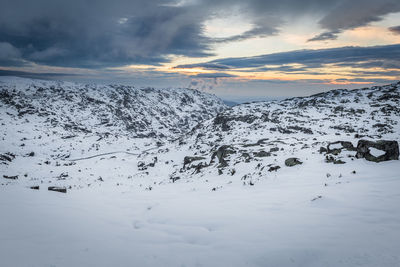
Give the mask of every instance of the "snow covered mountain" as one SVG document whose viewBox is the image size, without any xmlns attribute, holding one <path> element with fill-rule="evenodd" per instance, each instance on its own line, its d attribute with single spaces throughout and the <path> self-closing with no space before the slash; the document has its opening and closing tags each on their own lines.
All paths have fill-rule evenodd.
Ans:
<svg viewBox="0 0 400 267">
<path fill-rule="evenodd" d="M 158 89 L 148 88 L 138 89 L 131 86 L 115 85 L 104 86 L 100 85 L 36 80 L 10 77 L 1 77 L 0 82 L 0 100 L 2 110 L 17 120 L 33 119 L 34 115 L 43 118 L 41 124 L 51 127 L 62 127 L 66 134 L 92 133 L 100 136 L 109 135 L 123 135 L 131 137 L 148 137 L 174 138 L 196 126 L 200 122 L 210 118 L 226 108 L 222 101 L 213 95 L 205 94 L 195 90 L 181 89 Z"/>
<path fill-rule="evenodd" d="M 201 93 L 195 90 L 183 89 L 155 89 L 151 88 L 137 89 L 131 86 L 113 85 L 107 86 L 27 79 L 11 77 L 0 77 L 0 107 L 2 128 L 1 133 L 3 153 L 9 151 L 18 155 L 25 155 L 33 152 L 48 159 L 68 158 L 72 156 L 83 156 L 92 151 L 100 151 L 116 149 L 125 151 L 140 150 L 144 146 L 155 146 L 167 141 L 176 139 L 202 121 L 211 118 L 221 111 L 227 108 L 220 99 L 213 95 Z M 124 142 L 124 147 L 119 146 Z"/>
<path fill-rule="evenodd" d="M 243 104 L 228 108 L 216 97 L 195 91 L 181 89 L 173 90 L 138 89 L 122 86 L 100 86 L 0 77 L 0 210 L 5 219 L 0 222 L 0 255 L 7 266 L 76 266 L 82 264 L 100 266 L 214 266 L 397 266 L 400 261 L 397 246 L 400 235 L 399 153 L 400 129 L 400 83 L 390 85 L 353 90 L 336 90 L 312 96 L 277 101 Z"/>
<path fill-rule="evenodd" d="M 400 82 L 391 85 L 353 90 L 336 90 L 307 97 L 294 98 L 281 101 L 251 103 L 239 105 L 220 113 L 214 118 L 204 122 L 182 137 L 174 149 L 170 149 L 165 157 L 169 159 L 174 155 L 180 155 L 175 159 L 180 164 L 170 171 L 172 180 L 186 179 L 191 177 L 228 176 L 232 180 L 242 181 L 246 184 L 254 185 L 256 181 L 272 176 L 282 168 L 287 168 L 286 160 L 290 160 L 306 165 L 312 165 L 321 160 L 327 163 L 342 164 L 356 159 L 357 149 L 360 140 L 376 141 L 381 140 L 391 140 L 398 141 L 400 137 Z M 385 154 L 385 151 L 377 151 L 378 145 L 368 150 L 375 152 L 377 156 Z M 394 149 L 393 153 L 398 155 L 398 150 Z M 332 153 L 334 146 L 337 150 Z"/>
<path fill-rule="evenodd" d="M 285 161 L 290 158 L 303 164 L 314 164 L 315 159 L 307 159 L 317 153 L 318 160 L 324 160 L 328 163 L 344 163 L 355 159 L 358 140 L 399 140 L 400 126 L 400 83 L 385 86 L 351 90 L 336 90 L 321 94 L 278 101 L 249 103 L 227 108 L 217 97 L 191 90 L 179 89 L 158 90 L 154 89 L 136 89 L 124 86 L 103 86 L 12 78 L 2 78 L 0 85 L 0 95 L 2 114 L 1 121 L 2 125 L 3 153 L 9 153 L 29 161 L 30 154 L 35 163 L 40 158 L 40 165 L 53 165 L 49 162 L 61 160 L 65 163 L 55 162 L 55 166 L 76 164 L 78 160 L 89 159 L 119 153 L 136 157 L 135 163 L 126 170 L 122 169 L 122 176 L 151 177 L 151 183 L 167 183 L 199 177 L 206 177 L 216 175 L 233 179 L 252 185 L 285 167 Z M 54 178 L 53 169 L 49 166 L 49 175 L 42 175 L 50 180 Z M 99 167 L 97 163 L 89 165 L 87 170 Z M 338 149 L 341 153 L 331 153 L 334 146 Z M 67 179 L 63 179 L 63 186 L 69 186 Z M 92 172 L 87 175 L 97 177 Z"/>
</svg>

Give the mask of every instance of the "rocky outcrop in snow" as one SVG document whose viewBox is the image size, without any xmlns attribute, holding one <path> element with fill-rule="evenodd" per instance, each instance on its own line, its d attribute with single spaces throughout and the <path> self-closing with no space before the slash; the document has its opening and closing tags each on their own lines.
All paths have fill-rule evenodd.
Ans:
<svg viewBox="0 0 400 267">
<path fill-rule="evenodd" d="M 26 79 L 11 77 L 0 77 L 0 108 L 2 113 L 13 117 L 17 121 L 31 120 L 39 116 L 40 124 L 52 127 L 62 127 L 64 131 L 63 138 L 70 138 L 80 134 L 95 134 L 102 138 L 111 135 L 122 135 L 141 138 L 175 138 L 188 131 L 202 121 L 211 118 L 228 107 L 223 102 L 215 96 L 188 89 L 161 89 L 147 88 L 139 89 L 131 86 L 117 85 L 100 85 Z"/>
<path fill-rule="evenodd" d="M 239 168 L 245 170 L 244 179 L 268 176 L 267 170 L 278 171 L 281 166 L 293 166 L 300 167 L 294 162 L 302 162 L 307 165 L 307 158 L 301 154 L 321 153 L 325 163 L 343 164 L 356 158 L 364 158 L 368 160 L 379 161 L 399 158 L 396 148 L 400 130 L 398 122 L 400 121 L 400 83 L 390 85 L 352 90 L 335 90 L 307 97 L 293 98 L 281 101 L 265 102 L 259 102 L 239 105 L 218 114 L 215 118 L 205 122 L 188 135 L 181 139 L 181 144 L 185 144 L 191 152 L 186 155 L 206 158 L 200 174 L 215 173 L 225 173 L 229 175 L 234 168 L 236 176 L 240 174 Z M 375 157 L 369 154 L 368 147 L 373 147 L 383 150 L 384 155 Z M 392 140 L 392 142 L 378 141 L 383 139 Z M 362 138 L 370 141 L 359 141 Z"/>
</svg>

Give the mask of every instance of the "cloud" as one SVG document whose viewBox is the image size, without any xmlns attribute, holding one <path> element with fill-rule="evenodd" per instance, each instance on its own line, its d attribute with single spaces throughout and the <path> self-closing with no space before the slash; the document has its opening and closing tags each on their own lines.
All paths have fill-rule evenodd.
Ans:
<svg viewBox="0 0 400 267">
<path fill-rule="evenodd" d="M 226 65 L 211 63 L 201 63 L 197 64 L 190 64 L 178 65 L 173 68 L 190 68 L 188 69 L 195 68 L 199 68 L 213 70 L 223 70 L 230 69 L 231 67 Z"/>
<path fill-rule="evenodd" d="M 319 68 L 327 64 L 335 64 L 359 67 L 363 64 L 368 64 L 368 67 L 378 67 L 387 66 L 400 67 L 398 62 L 400 61 L 400 44 L 395 45 L 360 47 L 346 47 L 312 50 L 300 50 L 285 52 L 262 55 L 251 57 L 228 58 L 216 60 L 207 63 L 227 65 L 237 69 L 246 68 L 261 68 L 270 65 L 300 64 L 304 66 L 304 68 Z M 291 69 L 295 71 L 296 67 Z M 290 68 L 285 69 L 290 71 Z"/>
<path fill-rule="evenodd" d="M 255 26 L 250 30 L 244 32 L 244 33 L 228 37 L 222 38 L 214 38 L 213 41 L 218 43 L 222 43 L 240 41 L 256 37 L 265 37 L 275 35 L 277 35 L 279 31 L 278 31 L 276 23 L 269 23 L 269 25 Z"/>
<path fill-rule="evenodd" d="M 17 0 L 11 2 L 7 0 L 6 7 L 0 9 L 0 42 L 7 42 L 20 51 L 22 58 L 35 63 L 54 66 L 96 68 L 134 64 L 151 64 L 155 65 L 169 61 L 171 55 L 194 57 L 202 57 L 211 55 L 209 41 L 203 34 L 202 24 L 204 19 L 201 11 L 198 15 L 190 7 L 167 6 L 168 1 L 154 0 L 146 0 L 135 1 L 119 0 L 112 2 L 101 0 L 95 2 L 75 0 L 67 1 L 40 0 L 36 1 Z"/>
<path fill-rule="evenodd" d="M 225 78 L 238 77 L 235 75 L 224 73 L 199 73 L 201 74 L 193 75 L 190 77 L 197 78 L 215 78 L 213 79 L 220 78 Z"/>
<path fill-rule="evenodd" d="M 336 1 L 335 6 L 330 12 L 327 12 L 325 16 L 319 21 L 319 25 L 328 31 L 326 31 L 308 40 L 308 41 L 312 41 L 335 40 L 342 31 L 359 27 L 365 26 L 373 22 L 381 21 L 385 15 L 392 13 L 399 12 L 400 10 L 400 1 L 396 0 L 382 0 L 378 1 L 374 0 L 356 0 L 354 1 Z"/>
<path fill-rule="evenodd" d="M 78 74 L 64 73 L 40 73 L 30 72 L 20 71 L 8 70 L 0 69 L 0 76 L 13 76 L 31 78 L 50 79 L 51 79 L 70 76 L 79 76 Z"/>
<path fill-rule="evenodd" d="M 339 31 L 332 31 L 328 32 L 325 32 L 315 36 L 315 37 L 309 39 L 308 42 L 315 41 L 335 40 L 338 38 Z"/>
<path fill-rule="evenodd" d="M 21 66 L 25 64 L 21 58 L 21 54 L 20 51 L 9 43 L 5 42 L 0 42 L 0 66 Z"/>
<path fill-rule="evenodd" d="M 278 1 L 268 0 L 204 0 L 175 2 L 175 0 L 102 0 L 92 1 L 70 0 L 16 0 L 12 1 L 3 1 L 0 11 L 0 41 L 3 45 L 0 64 L 5 65 L 25 64 L 29 62 L 49 66 L 88 68 L 103 68 L 135 64 L 158 65 L 170 61 L 174 56 L 195 57 L 205 57 L 213 55 L 213 45 L 222 42 L 233 42 L 258 37 L 264 37 L 278 34 L 281 26 L 294 19 L 316 14 L 323 18 L 318 22 L 324 32 L 310 40 L 333 40 L 341 31 L 358 27 L 380 20 L 387 14 L 400 11 L 400 2 L 396 0 L 334 0 L 330 1 L 310 0 L 282 0 Z M 241 34 L 220 38 L 204 36 L 204 23 L 222 12 L 238 12 L 252 25 L 251 29 Z M 6 49 L 4 43 L 9 45 Z"/>
<path fill-rule="evenodd" d="M 321 19 L 319 23 L 323 28 L 332 31 L 339 31 L 368 25 L 369 23 L 382 20 L 383 16 L 390 13 L 394 13 L 400 11 L 400 2 L 397 0 L 356 0 L 354 1 L 337 1 L 336 6 Z"/>
<path fill-rule="evenodd" d="M 395 27 L 390 27 L 389 29 L 392 33 L 396 34 L 400 34 L 400 26 L 393 26 Z"/>
</svg>

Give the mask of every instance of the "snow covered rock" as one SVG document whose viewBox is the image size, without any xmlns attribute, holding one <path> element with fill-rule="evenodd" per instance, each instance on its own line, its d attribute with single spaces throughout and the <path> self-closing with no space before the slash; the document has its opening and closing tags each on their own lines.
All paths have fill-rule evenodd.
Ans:
<svg viewBox="0 0 400 267">
<path fill-rule="evenodd" d="M 357 151 L 356 158 L 364 158 L 367 160 L 377 162 L 392 160 L 399 160 L 399 146 L 397 141 L 393 141 L 381 140 L 375 142 L 367 140 L 359 140 L 357 147 Z M 382 151 L 381 155 L 374 155 L 371 151 L 372 148 Z"/>
</svg>

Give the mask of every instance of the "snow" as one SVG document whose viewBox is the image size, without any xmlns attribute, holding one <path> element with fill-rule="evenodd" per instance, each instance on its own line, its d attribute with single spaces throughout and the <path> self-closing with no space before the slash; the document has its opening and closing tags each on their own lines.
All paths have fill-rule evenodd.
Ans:
<svg viewBox="0 0 400 267">
<path fill-rule="evenodd" d="M 384 151 L 371 147 L 370 150 L 370 154 L 376 157 L 378 157 L 385 154 L 385 151 Z"/>
<path fill-rule="evenodd" d="M 93 189 L 88 188 L 63 194 L 42 190 L 36 191 L 16 186 L 1 188 L 0 209 L 5 219 L 0 221 L 0 255 L 5 266 L 222 266 L 398 266 L 399 258 L 397 244 L 400 237 L 400 201 L 398 173 L 400 169 L 397 162 L 382 163 L 377 170 L 375 165 L 357 161 L 341 171 L 342 177 L 335 170 L 324 170 L 325 164 L 313 167 L 314 171 L 299 168 L 290 173 L 263 180 L 255 187 L 232 186 L 213 192 L 201 182 L 172 184 L 149 191 L 104 187 Z M 326 171 L 332 174 L 328 179 L 325 175 Z M 310 201 L 321 194 L 321 199 Z M 353 168 L 358 174 L 351 174 Z"/>
<path fill-rule="evenodd" d="M 274 102 L 239 105 L 223 112 L 218 116 L 241 118 L 227 122 L 227 132 L 207 113 L 201 114 L 211 119 L 201 122 L 201 126 L 175 134 L 166 128 L 159 131 L 151 125 L 151 130 L 168 136 L 133 138 L 120 123 L 108 127 L 98 125 L 90 119 L 94 106 L 79 110 L 75 101 L 68 103 L 61 97 L 58 105 L 43 106 L 50 115 L 41 117 L 35 113 L 18 116 L 19 109 L 0 101 L 0 155 L 10 151 L 16 157 L 10 162 L 0 162 L 0 266 L 256 266 L 400 266 L 398 243 L 400 239 L 400 178 L 400 164 L 398 160 L 377 163 L 355 158 L 355 151 L 345 150 L 335 157 L 346 164 L 326 163 L 325 155 L 319 153 L 319 148 L 335 141 L 350 141 L 356 147 L 358 139 L 355 134 L 365 135 L 368 140 L 399 140 L 399 110 L 384 111 L 391 105 L 397 106 L 396 98 L 383 101 L 378 99 L 386 94 L 399 94 L 400 85 L 351 91 L 332 91 L 325 95 Z M 112 87 L 97 91 L 96 86 L 2 77 L 3 89 L 11 87 L 24 94 L 31 85 L 48 87 L 58 83 L 68 96 L 74 95 L 77 89 L 90 88 L 90 95 L 101 94 L 100 101 Z M 191 110 L 198 113 L 206 103 L 212 103 L 216 109 L 222 107 L 214 97 L 194 92 L 194 102 L 184 107 L 189 119 Z M 226 156 L 228 167 L 218 168 L 218 160 L 209 164 L 214 151 L 222 145 L 229 145 L 237 152 Z M 93 132 L 84 133 L 64 127 L 62 115 L 57 109 L 63 104 L 63 111 L 70 117 L 68 123 L 77 121 Z M 170 109 L 186 90 L 182 89 L 170 97 L 158 114 Z M 304 163 L 287 168 L 283 162 L 290 157 L 298 157 Z M 183 167 L 184 156 L 196 156 L 205 158 Z M 146 106 L 161 94 L 152 92 L 148 95 L 142 94 Z M 49 191 L 48 186 L 67 187 L 67 194 Z M 44 102 L 39 98 L 29 103 L 39 110 Z M 257 157 L 253 154 L 260 151 L 271 152 L 271 156 Z M 22 104 L 30 100 L 19 95 L 14 98 Z M 315 99 L 322 102 L 306 106 L 303 102 Z M 331 128 L 339 125 L 351 126 L 355 132 L 348 132 L 348 128 Z M 19 175 L 17 180 L 4 179 L 3 175 Z M 48 124 L 47 118 L 57 119 L 57 125 Z M 197 171 L 192 167 L 200 163 L 207 164 Z M 270 129 L 278 127 L 292 132 L 286 133 Z M 268 171 L 269 166 L 281 166 L 277 171 Z M 254 121 L 243 119 L 248 114 L 255 116 Z M 248 153 L 252 159 L 246 162 L 242 153 Z M 167 119 L 175 114 L 185 115 L 179 111 L 161 118 Z M 333 110 L 346 102 L 344 110 Z M 31 190 L 30 186 L 40 186 L 40 190 Z M 342 145 L 330 145 L 339 150 Z M 148 110 L 138 103 L 137 108 Z M 113 97 L 109 103 L 117 105 Z M 314 133 L 305 133 L 307 127 Z M 142 118 L 152 118 L 148 113 Z M 57 99 L 57 92 L 50 95 Z M 35 156 L 26 156 L 33 151 Z M 172 182 L 171 177 L 180 177 Z"/>
</svg>

